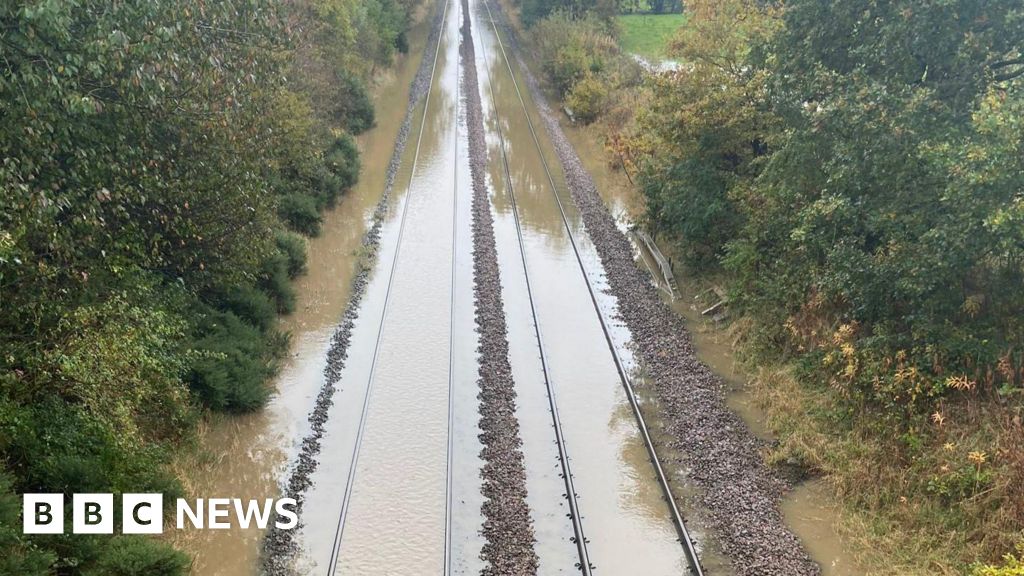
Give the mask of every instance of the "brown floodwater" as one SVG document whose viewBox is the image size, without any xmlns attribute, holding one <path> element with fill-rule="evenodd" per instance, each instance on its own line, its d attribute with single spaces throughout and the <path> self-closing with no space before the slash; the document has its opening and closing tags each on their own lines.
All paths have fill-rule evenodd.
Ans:
<svg viewBox="0 0 1024 576">
<path fill-rule="evenodd" d="M 552 190 L 502 54 L 487 14 L 478 1 L 475 5 L 474 35 L 478 44 L 477 64 L 480 69 L 491 166 L 489 180 L 495 214 L 495 229 L 508 324 L 511 360 L 515 377 L 530 505 L 537 533 L 540 573 L 575 573 L 576 557 L 564 499 L 546 395 L 531 318 L 510 193 L 502 168 L 498 124 L 505 138 L 511 182 L 522 225 L 523 244 L 551 378 L 556 398 L 591 561 L 597 574 L 682 574 L 686 566 L 685 556 L 628 403 L 553 194 L 564 194 L 564 184 Z M 577 215 L 570 208 L 568 217 L 597 290 L 602 289 L 600 267 Z M 617 334 L 624 328 L 612 326 Z"/>
<path fill-rule="evenodd" d="M 410 56 L 400 57 L 392 70 L 381 74 L 376 83 L 377 126 L 358 138 L 362 154 L 363 169 L 359 183 L 340 200 L 337 207 L 325 213 L 321 235 L 308 242 L 308 273 L 296 280 L 297 306 L 295 313 L 281 318 L 279 328 L 292 334 L 289 354 L 274 384 L 276 391 L 266 408 L 255 414 L 230 417 L 213 417 L 203 436 L 199 459 L 187 469 L 185 482 L 189 493 L 197 497 L 274 498 L 280 493 L 279 485 L 308 427 L 307 416 L 323 381 L 323 369 L 330 339 L 348 301 L 361 246 L 361 238 L 383 190 L 386 168 L 408 99 L 409 87 L 425 45 L 427 26 L 423 20 L 412 29 Z M 198 576 L 246 576 L 255 575 L 263 530 L 234 528 L 223 530 L 191 530 L 173 533 L 174 542 L 195 556 L 191 573 Z"/>
<path fill-rule="evenodd" d="M 684 318 L 692 336 L 698 357 L 729 385 L 727 403 L 744 421 L 755 435 L 770 440 L 771 436 L 766 424 L 766 418 L 746 389 L 747 378 L 735 357 L 733 345 L 727 330 L 700 314 L 707 305 L 699 296 L 693 282 L 681 275 L 681 267 L 676 268 L 676 280 L 680 290 L 678 298 L 670 304 Z M 838 512 L 826 485 L 819 481 L 809 481 L 797 486 L 783 499 L 782 510 L 788 526 L 800 538 L 811 557 L 821 566 L 823 576 L 854 576 L 863 573 L 853 559 L 837 530 Z M 625 231 L 643 215 L 643 201 L 637 189 L 621 170 L 612 169 L 608 162 L 604 144 L 603 128 L 598 125 L 576 126 L 562 118 L 563 129 L 594 180 L 603 199 L 615 217 L 620 229 Z M 639 264 L 657 271 L 657 265 L 632 237 Z M 718 574 L 726 570 L 723 559 L 718 568 L 706 561 L 708 574 Z M 645 417 L 657 424 L 657 410 L 645 410 Z M 656 401 L 648 395 L 647 408 L 656 407 Z M 686 487 L 681 487 L 685 503 Z"/>
</svg>

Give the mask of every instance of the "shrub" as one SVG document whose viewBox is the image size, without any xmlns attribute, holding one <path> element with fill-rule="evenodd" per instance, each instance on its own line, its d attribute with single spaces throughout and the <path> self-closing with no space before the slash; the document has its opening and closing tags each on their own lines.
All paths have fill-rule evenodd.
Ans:
<svg viewBox="0 0 1024 576">
<path fill-rule="evenodd" d="M 160 492 L 172 499 L 182 494 L 181 487 L 161 466 L 167 449 L 155 443 L 139 446 L 99 419 L 88 413 L 83 406 L 69 403 L 50 397 L 25 406 L 0 398 L 0 428 L 5 438 L 1 454 L 6 461 L 19 463 L 17 491 L 31 492 L 52 491 L 71 493 L 105 492 L 127 486 L 141 492 Z"/>
<path fill-rule="evenodd" d="M 122 535 L 109 539 L 103 554 L 94 566 L 83 571 L 85 576 L 183 576 L 187 574 L 190 566 L 190 558 L 185 554 L 176 550 L 169 545 L 149 538 L 135 535 Z"/>
<path fill-rule="evenodd" d="M 567 95 L 575 84 L 589 74 L 600 75 L 615 59 L 627 59 L 621 52 L 615 40 L 600 19 L 592 16 L 577 20 L 570 18 L 567 14 L 559 12 L 539 22 L 531 34 L 537 48 L 545 74 L 550 78 L 562 96 Z"/>
<path fill-rule="evenodd" d="M 49 551 L 39 549 L 22 535 L 20 527 L 21 499 L 14 489 L 13 478 L 4 471 L 0 471 L 0 574 L 27 576 L 47 576 L 51 574 L 50 567 L 56 560 L 56 555 Z"/>
<path fill-rule="evenodd" d="M 285 255 L 287 259 L 287 269 L 289 277 L 294 279 L 305 272 L 307 261 L 306 242 L 301 236 L 284 231 L 279 231 L 276 236 L 276 244 L 281 253 Z"/>
<path fill-rule="evenodd" d="M 1008 554 L 1003 557 L 1003 566 L 988 565 L 975 567 L 971 572 L 971 576 L 1024 576 L 1024 561 L 1019 559 L 1014 555 Z M 1017 547 L 1024 553 L 1024 544 Z"/>
<path fill-rule="evenodd" d="M 264 262 L 259 280 L 260 287 L 267 292 L 274 301 L 278 312 L 282 314 L 288 314 L 294 310 L 295 302 L 295 292 L 291 282 L 291 278 L 288 272 L 289 264 L 288 257 L 283 253 L 277 252 Z"/>
<path fill-rule="evenodd" d="M 328 170 L 339 179 L 342 191 L 349 189 L 357 183 L 361 166 L 359 151 L 354 139 L 348 134 L 343 134 L 335 139 L 325 154 L 324 162 Z"/>
<path fill-rule="evenodd" d="M 319 213 L 316 200 L 311 196 L 300 193 L 295 193 L 284 196 L 280 199 L 278 210 L 280 217 L 292 230 L 311 236 L 319 236 L 322 219 Z"/>
<path fill-rule="evenodd" d="M 741 219 L 736 209 L 727 196 L 727 179 L 708 162 L 703 162 L 695 158 L 682 159 L 670 167 L 659 169 L 649 168 L 641 173 L 642 190 L 647 200 L 647 209 L 650 221 L 658 233 L 679 242 L 681 253 L 687 264 L 698 270 L 715 269 L 724 254 L 726 243 L 733 238 Z"/>
<path fill-rule="evenodd" d="M 336 119 L 343 128 L 356 135 L 363 133 L 375 125 L 375 112 L 372 100 L 363 82 L 356 76 L 349 74 L 343 74 L 339 80 L 339 104 L 336 113 Z"/>
<path fill-rule="evenodd" d="M 321 157 L 317 157 L 308 177 L 297 176 L 288 184 L 291 190 L 303 189 L 309 191 L 315 201 L 315 208 L 319 212 L 334 206 L 338 197 L 353 186 L 357 182 L 360 168 L 359 151 L 353 139 L 346 133 L 334 140 Z"/>
<path fill-rule="evenodd" d="M 234 313 L 240 318 L 264 331 L 272 327 L 277 317 L 277 308 L 269 296 L 252 285 L 242 284 L 237 286 L 230 288 L 221 301 L 220 306 L 222 310 Z"/>
<path fill-rule="evenodd" d="M 573 113 L 575 119 L 585 124 L 592 122 L 604 111 L 608 98 L 608 89 L 606 83 L 592 74 L 589 74 L 574 85 L 571 89 L 566 99 L 566 104 Z"/>
<path fill-rule="evenodd" d="M 410 48 L 408 40 L 407 32 L 403 30 L 396 36 L 395 43 L 395 47 L 398 52 L 402 54 L 407 54 Z"/>
<path fill-rule="evenodd" d="M 269 395 L 267 380 L 276 370 L 274 359 L 280 348 L 281 337 L 272 332 L 265 334 L 240 319 L 233 313 L 210 311 L 202 319 L 198 331 L 200 335 L 194 346 L 199 355 L 192 367 L 188 379 L 190 385 L 207 407 L 219 412 L 247 412 L 255 410 L 264 405 Z"/>
</svg>

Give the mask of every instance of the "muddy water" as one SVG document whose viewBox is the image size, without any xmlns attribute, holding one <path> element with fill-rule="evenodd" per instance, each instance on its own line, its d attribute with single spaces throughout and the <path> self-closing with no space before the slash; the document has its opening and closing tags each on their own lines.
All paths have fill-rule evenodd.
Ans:
<svg viewBox="0 0 1024 576">
<path fill-rule="evenodd" d="M 564 489 L 559 478 L 545 391 L 532 330 L 509 193 L 500 165 L 501 149 L 496 135 L 498 122 L 505 134 L 511 182 L 521 217 L 524 245 L 540 324 L 579 501 L 584 530 L 589 542 L 590 559 L 599 574 L 679 574 L 685 570 L 685 559 L 631 413 L 561 217 L 541 161 L 485 11 L 478 7 L 474 32 L 479 41 L 478 62 L 485 87 L 489 79 L 494 92 L 485 94 L 496 220 L 495 229 L 508 317 L 513 368 L 516 378 L 531 505 L 536 524 L 541 573 L 573 572 L 574 558 L 564 503 L 553 509 Z M 577 218 L 570 213 L 574 234 L 585 235 Z"/>
<path fill-rule="evenodd" d="M 296 280 L 297 310 L 281 320 L 279 328 L 292 334 L 289 355 L 275 383 L 276 393 L 265 410 L 248 416 L 215 418 L 204 435 L 201 461 L 186 472 L 188 491 L 198 497 L 276 498 L 281 478 L 307 429 L 307 416 L 322 382 L 324 361 L 330 338 L 350 296 L 350 287 L 366 226 L 383 189 L 386 167 L 408 98 L 409 86 L 418 64 L 418 56 L 400 58 L 392 71 L 380 77 L 375 90 L 378 122 L 376 127 L 358 139 L 362 152 L 363 170 L 359 184 L 346 194 L 335 209 L 325 213 L 321 236 L 308 241 L 308 273 Z M 255 573 L 263 531 L 254 527 L 246 530 L 235 527 L 228 530 L 189 531 L 174 535 L 176 543 L 194 555 L 192 574 L 200 576 L 248 576 Z M 422 54 L 426 38 L 426 23 L 421 21 L 410 33 L 411 55 Z"/>
<path fill-rule="evenodd" d="M 828 486 L 819 480 L 811 480 L 796 487 L 784 500 L 782 508 L 787 524 L 801 537 L 809 553 L 821 566 L 823 576 L 858 576 L 865 573 L 854 561 L 847 552 L 840 537 L 834 527 L 837 516 L 837 511 L 831 501 L 831 495 Z"/>
<path fill-rule="evenodd" d="M 671 306 L 684 317 L 693 338 L 698 357 L 729 385 L 728 404 L 744 421 L 755 435 L 770 440 L 771 436 L 765 423 L 765 416 L 745 390 L 747 377 L 737 363 L 728 333 L 699 314 L 707 306 L 698 297 L 700 291 L 686 278 L 680 276 L 679 267 L 676 279 L 681 291 L 680 297 Z M 838 515 L 826 486 L 819 482 L 812 481 L 795 487 L 783 500 L 782 509 L 788 525 L 801 539 L 809 554 L 821 567 L 823 576 L 853 576 L 862 573 L 848 552 L 837 532 Z M 610 169 L 604 147 L 603 127 L 593 125 L 585 127 L 575 126 L 563 121 L 563 129 L 593 178 L 603 199 L 624 231 L 643 214 L 642 198 L 622 171 Z M 638 264 L 657 270 L 656 263 L 637 245 Z M 716 569 L 708 563 L 706 554 L 704 560 L 709 573 L 717 574 L 726 568 Z M 656 424 L 656 410 L 645 410 L 645 415 L 650 412 Z"/>
</svg>

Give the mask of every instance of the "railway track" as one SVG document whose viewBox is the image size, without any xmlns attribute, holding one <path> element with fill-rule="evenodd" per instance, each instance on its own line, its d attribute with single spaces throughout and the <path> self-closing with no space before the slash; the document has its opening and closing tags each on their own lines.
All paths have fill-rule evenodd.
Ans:
<svg viewBox="0 0 1024 576">
<path fill-rule="evenodd" d="M 362 446 L 385 325 L 392 296 L 392 290 L 403 243 L 410 202 L 414 188 L 412 184 L 416 175 L 437 69 L 438 60 L 443 42 L 444 30 L 449 14 L 449 6 L 455 0 L 446 0 L 440 25 L 442 31 L 438 36 L 431 68 L 430 81 L 424 100 L 423 112 L 419 127 L 406 193 L 402 202 L 401 215 L 395 251 L 389 271 L 384 303 L 377 327 L 377 334 L 357 431 L 349 466 L 349 470 L 327 571 L 328 576 L 336 576 L 338 569 L 338 564 Z M 449 333 L 449 361 L 447 439 L 446 458 L 444 576 L 451 574 L 452 460 L 453 397 L 452 390 L 454 374 L 453 363 L 454 322 L 451 322 Z M 453 200 L 451 300 L 451 320 L 455 312 L 455 292 L 456 271 L 455 260 L 457 232 L 458 196 L 457 163 L 453 163 Z M 458 129 L 455 133 L 455 145 L 458 146 Z M 455 97 L 457 108 L 459 99 Z"/>
<path fill-rule="evenodd" d="M 651 463 L 655 470 L 660 487 L 670 510 L 680 543 L 683 547 L 691 573 L 697 576 L 704 575 L 698 556 L 659 459 L 635 392 L 635 388 L 612 338 L 607 319 L 600 306 L 562 202 L 549 165 L 545 156 L 536 130 L 503 42 L 488 0 L 483 0 L 501 55 L 509 74 L 552 193 L 556 201 L 561 219 L 599 321 Z M 529 288 L 529 276 L 518 211 L 508 164 L 505 139 L 499 123 L 498 131 L 506 182 L 509 189 L 524 270 L 526 274 L 531 309 L 545 372 L 545 382 L 549 384 L 549 393 L 563 467 L 573 517 L 573 521 L 580 557 L 580 568 L 583 573 L 589 575 L 593 568 L 590 564 L 581 520 L 576 505 L 576 495 L 572 487 L 567 457 L 555 407 L 553 393 L 547 373 L 542 341 L 532 295 Z M 492 105 L 497 107 L 489 72 L 487 78 Z"/>
</svg>

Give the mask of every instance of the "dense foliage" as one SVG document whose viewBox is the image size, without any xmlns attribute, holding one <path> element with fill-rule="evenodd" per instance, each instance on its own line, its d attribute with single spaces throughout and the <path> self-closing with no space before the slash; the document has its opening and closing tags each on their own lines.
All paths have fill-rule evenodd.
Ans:
<svg viewBox="0 0 1024 576">
<path fill-rule="evenodd" d="M 519 9 L 520 21 L 529 28 L 553 14 L 562 13 L 574 20 L 592 14 L 606 21 L 619 14 L 678 14 L 683 11 L 683 2 L 679 0 L 514 0 Z"/>
<path fill-rule="evenodd" d="M 594 15 L 607 20 L 619 12 L 619 0 L 515 0 L 520 10 L 520 19 L 525 26 L 530 27 L 553 14 L 561 14 L 572 20 L 578 19 L 590 15 Z"/>
<path fill-rule="evenodd" d="M 267 382 L 286 339 L 274 329 L 276 315 L 295 306 L 289 280 L 305 269 L 304 240 L 293 233 L 316 234 L 321 216 L 359 177 L 358 149 L 351 137 L 373 126 L 373 108 L 365 85 L 372 72 L 404 48 L 410 2 L 403 0 L 309 0 L 281 3 L 268 0 L 83 2 L 5 2 L 0 11 L 0 352 L 0 513 L 0 572 L 15 574 L 182 574 L 189 566 L 186 556 L 143 538 L 21 536 L 15 492 L 162 492 L 173 498 L 181 490 L 165 464 L 205 409 L 236 412 L 258 409 L 268 396 Z"/>
<path fill-rule="evenodd" d="M 1024 370 L 1024 141 L 1021 120 L 1024 101 L 1024 2 L 826 2 L 797 0 L 780 5 L 743 0 L 687 2 L 688 20 L 672 47 L 683 68 L 652 80 L 651 105 L 641 119 L 636 145 L 644 159 L 640 175 L 652 228 L 677 244 L 691 271 L 721 277 L 729 285 L 732 311 L 750 320 L 753 349 L 796 361 L 803 381 L 821 385 L 837 398 L 832 425 L 868 431 L 894 451 L 891 465 L 904 469 L 898 491 L 924 497 L 921 506 L 952 507 L 970 538 L 977 538 L 986 555 L 1010 545 L 1003 533 L 970 532 L 989 518 L 1003 527 L 1024 521 L 1024 505 L 1015 489 L 1024 477 L 1019 451 L 1004 452 L 1001 432 L 986 432 L 991 426 L 1018 431 Z M 957 412 L 975 397 L 991 403 L 988 418 L 976 418 L 973 437 L 959 442 L 947 431 Z"/>
<path fill-rule="evenodd" d="M 937 7 L 908 1 L 879 7 L 854 3 L 790 2 L 782 12 L 747 1 L 690 3 L 691 22 L 677 38 L 676 53 L 688 64 L 682 72 L 660 78 L 646 124 L 651 137 L 644 179 L 651 220 L 658 230 L 679 241 L 692 264 L 705 269 L 721 265 L 732 275 L 735 304 L 759 320 L 765 345 L 817 356 L 834 385 L 901 418 L 928 411 L 946 394 L 979 386 L 1011 392 L 1021 385 L 1024 301 L 1018 288 L 1024 281 L 1024 215 L 1020 113 L 1024 104 L 1017 75 L 1024 70 L 1024 7 L 1019 3 L 948 2 Z"/>
<path fill-rule="evenodd" d="M 588 124 L 617 104 L 613 94 L 625 87 L 638 86 L 642 80 L 642 70 L 638 64 L 620 51 L 616 42 L 612 22 L 592 13 L 574 19 L 568 12 L 559 11 L 536 23 L 529 33 L 540 60 L 542 69 L 557 90 L 575 119 Z"/>
</svg>

